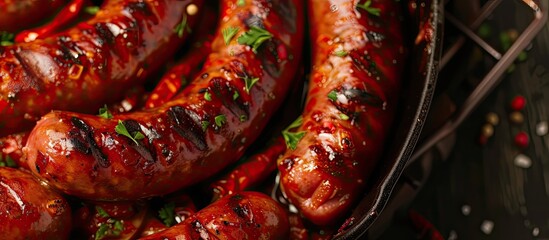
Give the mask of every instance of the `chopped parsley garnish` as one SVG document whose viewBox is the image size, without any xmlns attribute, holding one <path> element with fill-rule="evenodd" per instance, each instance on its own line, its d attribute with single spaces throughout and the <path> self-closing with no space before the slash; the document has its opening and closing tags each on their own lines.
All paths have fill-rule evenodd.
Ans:
<svg viewBox="0 0 549 240">
<path fill-rule="evenodd" d="M 240 122 L 245 122 L 247 120 L 247 116 L 245 115 L 240 115 L 239 118 Z"/>
<path fill-rule="evenodd" d="M 336 56 L 340 57 L 344 57 L 348 55 L 348 52 L 347 52 L 343 50 L 337 50 L 339 51 L 335 51 L 332 53 Z"/>
<path fill-rule="evenodd" d="M 12 33 L 4 31 L 0 31 L 0 46 L 6 46 L 13 45 L 14 41 L 14 39 L 15 35 Z"/>
<path fill-rule="evenodd" d="M 337 101 L 337 92 L 335 91 L 330 91 L 328 95 L 328 98 L 333 101 Z"/>
<path fill-rule="evenodd" d="M 110 216 L 104 209 L 98 206 L 94 207 L 96 208 L 97 214 L 101 217 L 105 218 L 109 218 Z"/>
<path fill-rule="evenodd" d="M 108 109 L 107 105 L 105 104 L 103 108 L 102 106 L 99 110 L 99 112 L 98 116 L 106 119 L 112 119 L 113 117 L 113 116 Z"/>
<path fill-rule="evenodd" d="M 168 227 L 172 226 L 176 223 L 175 218 L 175 203 L 173 202 L 168 202 L 170 203 L 166 203 L 159 211 L 159 216 L 164 224 Z"/>
<path fill-rule="evenodd" d="M 201 123 L 202 127 L 202 130 L 205 131 L 206 131 L 207 127 L 209 126 L 210 122 L 206 121 L 202 121 Z"/>
<path fill-rule="evenodd" d="M 110 218 L 105 222 L 101 223 L 98 229 L 95 234 L 95 240 L 100 240 L 106 237 L 107 236 L 113 236 L 118 237 L 124 230 L 124 226 L 122 221 L 121 220 L 117 220 Z"/>
<path fill-rule="evenodd" d="M 220 127 L 226 123 L 226 116 L 224 115 L 219 115 L 214 118 L 215 122 L 215 124 L 219 127 Z"/>
<path fill-rule="evenodd" d="M 340 113 L 339 115 L 340 119 L 344 120 L 348 120 L 349 118 L 349 116 L 343 113 Z"/>
<path fill-rule="evenodd" d="M 100 9 L 100 7 L 98 6 L 88 6 L 84 8 L 84 12 L 85 12 L 91 15 L 96 15 L 97 13 Z"/>
<path fill-rule="evenodd" d="M 223 38 L 226 45 L 228 45 L 232 39 L 237 33 L 239 30 L 239 28 L 237 27 L 229 27 L 222 30 L 222 32 Z"/>
<path fill-rule="evenodd" d="M 252 88 L 255 83 L 259 81 L 259 78 L 250 78 L 249 76 L 245 76 L 242 78 L 245 82 L 245 90 L 248 94 L 249 93 L 251 88 Z"/>
<path fill-rule="evenodd" d="M 17 163 L 8 155 L 7 155 L 2 159 L 0 159 L 0 167 L 10 167 L 14 168 L 17 167 Z"/>
<path fill-rule="evenodd" d="M 209 101 L 213 100 L 211 98 L 211 92 L 210 94 L 207 90 L 204 94 L 204 99 L 208 101 Z"/>
<path fill-rule="evenodd" d="M 239 96 L 239 95 L 238 91 L 234 91 L 233 96 L 233 100 L 236 100 Z"/>
<path fill-rule="evenodd" d="M 381 10 L 382 9 L 376 8 L 371 7 L 372 0 L 367 0 L 365 3 L 361 4 L 357 4 L 357 8 L 363 9 L 367 11 L 369 13 L 376 16 L 380 16 Z"/>
<path fill-rule="evenodd" d="M 252 26 L 249 31 L 246 32 L 240 36 L 236 41 L 240 44 L 251 46 L 253 51 L 254 51 L 255 53 L 262 43 L 272 38 L 273 36 L 271 33 L 264 29 L 254 26 Z"/>
<path fill-rule="evenodd" d="M 174 32 L 176 32 L 179 38 L 183 37 L 185 31 L 188 31 L 186 32 L 191 33 L 191 30 L 187 23 L 187 15 L 184 15 L 181 22 L 174 28 Z"/>
<path fill-rule="evenodd" d="M 121 120 L 119 120 L 117 126 L 115 127 L 115 131 L 119 134 L 123 135 L 129 138 L 137 144 L 139 144 L 137 140 L 145 139 L 144 138 L 145 136 L 140 132 L 138 131 L 134 132 L 133 135 L 129 133 L 129 132 L 124 124 Z"/>
<path fill-rule="evenodd" d="M 300 116 L 292 123 L 285 129 L 281 132 L 288 148 L 295 150 L 299 142 L 304 136 L 306 132 L 305 131 L 295 132 L 289 132 L 290 129 L 296 128 L 302 125 L 303 121 L 302 116 Z"/>
<path fill-rule="evenodd" d="M 237 6 L 241 6 L 240 7 L 245 5 L 245 0 L 237 0 Z"/>
</svg>

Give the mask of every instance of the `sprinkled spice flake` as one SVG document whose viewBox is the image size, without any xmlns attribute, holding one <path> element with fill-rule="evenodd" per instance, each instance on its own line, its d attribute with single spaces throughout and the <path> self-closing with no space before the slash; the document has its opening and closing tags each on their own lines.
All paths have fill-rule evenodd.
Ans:
<svg viewBox="0 0 549 240">
<path fill-rule="evenodd" d="M 337 50 L 339 51 L 335 51 L 334 50 L 333 55 L 340 57 L 344 57 L 348 55 L 348 52 L 343 50 Z"/>
<path fill-rule="evenodd" d="M 358 9 L 362 9 L 373 15 L 378 16 L 380 16 L 381 10 L 382 9 L 376 8 L 371 7 L 372 2 L 371 0 L 367 0 L 365 3 L 361 4 L 357 4 L 356 8 Z"/>
<path fill-rule="evenodd" d="M 245 81 L 245 90 L 248 94 L 249 93 L 251 88 L 259 81 L 259 78 L 252 78 L 248 76 L 245 76 L 241 78 Z M 234 99 L 234 94 L 233 97 Z"/>
<path fill-rule="evenodd" d="M 296 149 L 299 142 L 304 136 L 306 132 L 305 131 L 295 132 L 289 132 L 291 129 L 299 127 L 303 124 L 303 120 L 301 115 L 292 123 L 285 129 L 281 132 L 288 148 L 294 150 Z"/>
<path fill-rule="evenodd" d="M 87 12 L 85 13 L 92 15 L 96 15 L 98 11 L 99 13 L 100 7 L 98 6 L 88 6 L 84 8 L 84 12 Z"/>
<path fill-rule="evenodd" d="M 255 26 L 251 26 L 249 31 L 246 32 L 240 36 L 237 40 L 238 43 L 242 45 L 246 45 L 251 46 L 254 53 L 257 53 L 257 49 L 261 46 L 262 43 L 272 38 L 273 36 L 271 33 L 264 29 Z"/>
<path fill-rule="evenodd" d="M 208 101 L 212 101 L 211 96 L 211 92 L 210 94 L 207 90 L 205 93 L 204 91 L 204 99 Z"/>
<path fill-rule="evenodd" d="M 333 90 L 329 92 L 328 97 L 329 99 L 333 101 L 337 101 L 337 92 Z"/>
</svg>

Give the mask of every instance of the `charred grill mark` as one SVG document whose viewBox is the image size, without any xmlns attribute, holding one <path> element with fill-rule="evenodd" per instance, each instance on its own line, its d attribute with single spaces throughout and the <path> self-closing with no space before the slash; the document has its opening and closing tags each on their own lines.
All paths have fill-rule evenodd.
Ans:
<svg viewBox="0 0 549 240">
<path fill-rule="evenodd" d="M 264 25 L 262 18 L 258 16 L 254 15 L 250 15 L 247 19 L 246 17 L 245 24 L 249 27 L 256 27 L 264 29 L 265 28 Z"/>
<path fill-rule="evenodd" d="M 108 23 L 97 23 L 93 26 L 96 30 L 98 39 L 97 39 L 100 44 L 101 45 L 103 45 L 105 43 L 111 45 L 115 43 L 115 37 L 113 34 L 106 25 Z"/>
<path fill-rule="evenodd" d="M 230 82 L 222 78 L 215 78 L 210 81 L 212 90 L 214 94 L 217 98 L 221 100 L 222 104 L 234 114 L 237 118 L 242 119 L 242 118 L 249 119 L 249 111 L 248 106 L 244 105 L 240 99 L 233 100 L 233 95 L 236 88 L 232 86 Z"/>
<path fill-rule="evenodd" d="M 175 106 L 170 108 L 167 112 L 168 118 L 170 122 L 172 128 L 182 137 L 187 139 L 195 145 L 199 150 L 204 151 L 208 149 L 207 144 L 205 138 L 204 132 L 202 130 L 201 124 L 199 124 L 200 120 L 197 114 L 191 111 L 180 106 Z"/>
<path fill-rule="evenodd" d="M 156 156 L 157 156 L 155 151 L 154 148 L 148 148 L 145 146 L 141 144 L 136 144 L 128 138 L 128 142 L 134 150 L 135 149 L 148 163 L 152 163 L 156 161 Z M 127 120 L 123 121 L 123 125 L 125 126 L 129 133 L 132 133 L 141 132 L 141 127 L 140 125 L 137 121 L 129 119 L 131 120 Z"/>
<path fill-rule="evenodd" d="M 152 11 L 149 6 L 146 2 L 129 2 L 124 8 L 124 9 L 133 14 L 135 13 L 139 13 L 147 15 L 151 15 L 152 13 Z"/>
<path fill-rule="evenodd" d="M 246 208 L 246 206 L 243 206 L 239 204 L 231 209 L 239 216 L 239 217 L 247 219 L 250 219 L 250 213 L 249 209 Z"/>
<path fill-rule="evenodd" d="M 284 24 L 285 30 L 286 30 L 292 33 L 295 33 L 296 29 L 296 22 L 291 20 L 296 19 L 297 12 L 296 14 L 296 9 L 294 5 L 291 1 L 287 0 L 281 0 L 275 5 L 274 9 L 277 13 L 276 15 L 281 17 L 282 20 Z"/>
<path fill-rule="evenodd" d="M 41 84 L 41 80 L 40 79 L 33 70 L 32 66 L 29 65 L 22 56 L 21 56 L 19 51 L 14 51 L 13 55 L 14 55 L 17 60 L 19 61 L 25 72 L 24 77 L 25 75 L 25 77 L 21 79 L 25 82 L 32 88 L 39 92 L 43 89 Z"/>
<path fill-rule="evenodd" d="M 79 131 L 80 138 L 85 140 L 87 142 L 84 142 L 72 134 L 68 135 L 71 137 L 70 140 L 76 147 L 77 150 L 85 154 L 91 154 L 101 167 L 105 168 L 110 166 L 110 162 L 106 155 L 100 150 L 98 145 L 93 137 L 93 133 L 91 127 L 84 122 L 83 120 L 76 117 L 72 117 L 71 122 Z"/>
<path fill-rule="evenodd" d="M 310 150 L 315 153 L 317 163 L 320 169 L 329 174 L 333 176 L 343 176 L 343 171 L 342 173 L 344 163 L 343 156 L 337 152 L 333 150 L 330 146 L 325 146 L 318 144 L 314 144 L 309 147 Z"/>
<path fill-rule="evenodd" d="M 353 88 L 347 88 L 343 89 L 342 93 L 346 98 L 359 104 L 372 105 L 370 106 L 378 107 L 382 107 L 384 102 L 384 101 L 380 99 L 377 95 L 370 93 L 363 89 Z"/>
<path fill-rule="evenodd" d="M 263 44 L 259 51 L 258 55 L 261 56 L 261 62 L 263 67 L 271 76 L 275 77 L 279 77 L 281 72 L 280 70 L 281 68 L 280 64 L 282 63 L 278 55 L 277 46 L 282 43 L 277 40 L 270 40 Z"/>
</svg>

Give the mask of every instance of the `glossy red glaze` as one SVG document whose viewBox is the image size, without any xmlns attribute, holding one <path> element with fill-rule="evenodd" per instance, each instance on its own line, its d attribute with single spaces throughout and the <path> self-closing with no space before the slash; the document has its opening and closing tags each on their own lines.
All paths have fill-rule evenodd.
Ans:
<svg viewBox="0 0 549 240">
<path fill-rule="evenodd" d="M 40 184 L 31 174 L 12 168 L 0 167 L 0 231 L 2 239 L 67 239 L 71 228 L 71 211 L 69 205 L 62 196 Z"/>
<path fill-rule="evenodd" d="M 312 43 L 313 65 L 306 104 L 303 114 L 303 125 L 295 131 L 306 131 L 305 135 L 295 150 L 288 150 L 278 161 L 281 188 L 288 198 L 306 218 L 318 225 L 335 224 L 350 212 L 353 203 L 361 196 L 369 176 L 381 153 L 396 110 L 401 75 L 406 57 L 401 26 L 400 4 L 393 0 L 373 0 L 369 8 L 380 9 L 380 16 L 375 16 L 356 6 L 364 1 L 341 0 L 319 1 L 309 0 L 309 14 L 311 25 L 310 31 Z"/>
<path fill-rule="evenodd" d="M 236 7 L 236 1 L 223 1 L 222 21 L 212 45 L 212 51 L 199 76 L 173 100 L 160 107 L 133 113 L 119 115 L 112 119 L 105 119 L 95 116 L 66 112 L 54 111 L 43 117 L 31 133 L 24 149 L 33 173 L 65 193 L 84 198 L 110 200 L 133 199 L 166 194 L 206 179 L 241 157 L 248 146 L 256 139 L 284 98 L 299 64 L 303 38 L 302 1 L 274 1 L 259 0 L 246 2 L 244 6 Z M 249 22 L 264 25 L 273 35 L 272 39 L 263 43 L 255 54 L 249 46 L 238 44 L 235 37 L 227 47 L 220 31 L 230 26 L 239 27 L 241 34 L 249 28 L 246 24 L 249 19 L 258 20 Z M 139 131 L 145 137 L 137 142 L 116 132 L 115 128 L 120 120 L 132 135 Z M 286 46 L 290 61 L 276 61 L 276 46 L 282 43 Z M 244 77 L 259 79 L 248 93 L 245 89 Z M 211 93 L 211 101 L 204 98 L 206 90 Z M 239 98 L 233 100 L 234 91 L 239 93 Z"/>
<path fill-rule="evenodd" d="M 0 148 L 1 152 L 0 155 L 2 159 L 6 160 L 8 157 L 14 161 L 17 165 L 17 166 L 25 169 L 29 169 L 28 165 L 24 159 L 22 159 L 23 152 L 22 149 L 27 142 L 29 132 L 14 134 L 4 137 L 0 138 Z"/>
<path fill-rule="evenodd" d="M 165 59 L 172 55 L 188 35 L 186 31 L 180 39 L 174 29 L 186 16 L 188 25 L 193 26 L 198 14 L 190 15 L 186 13 L 186 6 L 193 4 L 201 8 L 202 0 L 160 0 L 156 1 L 118 0 L 107 0 L 95 17 L 55 36 L 26 43 L 20 43 L 0 48 L 0 75 L 3 79 L 0 83 L 0 114 L 6 117 L 0 119 L 0 136 L 31 129 L 40 117 L 53 109 L 95 113 L 103 104 L 113 102 L 122 98 L 125 92 L 130 86 L 141 83 L 150 73 L 155 71 L 162 63 L 159 59 Z"/>
<path fill-rule="evenodd" d="M 242 240 L 247 239 L 253 240 L 260 239 L 288 239 L 289 229 L 288 217 L 284 209 L 275 201 L 269 197 L 263 194 L 254 192 L 245 192 L 226 196 L 198 212 L 183 222 L 164 231 L 142 238 L 143 239 L 212 239 Z"/>
<path fill-rule="evenodd" d="M 53 16 L 68 0 L 49 0 L 45 1 L 37 0 L 0 0 L 0 31 L 16 32 L 35 26 L 44 21 L 49 17 Z"/>
</svg>

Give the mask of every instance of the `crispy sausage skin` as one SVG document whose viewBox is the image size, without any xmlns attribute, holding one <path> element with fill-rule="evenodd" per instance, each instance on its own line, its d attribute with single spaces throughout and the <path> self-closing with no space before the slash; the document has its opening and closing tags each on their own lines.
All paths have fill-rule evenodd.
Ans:
<svg viewBox="0 0 549 240">
<path fill-rule="evenodd" d="M 255 192 L 243 192 L 232 195 L 228 195 L 210 205 L 191 216 L 181 223 L 161 232 L 142 238 L 143 240 L 148 239 L 215 239 L 239 240 L 244 239 L 288 239 L 289 229 L 288 217 L 284 209 L 275 201 L 269 197 L 263 194 Z"/>
<path fill-rule="evenodd" d="M 36 25 L 45 20 L 45 18 L 51 17 L 61 6 L 69 0 L 0 0 L 0 31 L 16 32 Z"/>
<path fill-rule="evenodd" d="M 12 168 L 0 167 L 0 223 L 0 231 L 2 234 L 1 238 L 6 239 L 67 239 L 71 228 L 71 213 L 69 205 L 62 196 L 40 184 L 30 173 L 25 172 Z"/>
<path fill-rule="evenodd" d="M 238 1 L 223 1 L 221 23 L 212 44 L 212 51 L 198 77 L 175 98 L 160 107 L 116 116 L 112 119 L 68 112 L 54 111 L 42 118 L 31 133 L 24 151 L 34 174 L 67 194 L 90 199 L 114 200 L 133 199 L 165 194 L 206 179 L 241 157 L 246 149 L 258 136 L 275 110 L 279 107 L 299 66 L 303 37 L 303 12 L 301 0 L 280 0 L 272 1 L 260 0 Z M 272 38 L 256 45 L 257 53 L 246 42 L 238 43 L 239 37 L 255 28 L 259 32 L 262 27 L 272 34 Z M 238 28 L 238 32 L 226 45 L 221 32 L 228 28 Z M 116 132 L 117 125 L 119 130 L 124 127 L 131 136 L 143 135 L 136 140 Z"/>
<path fill-rule="evenodd" d="M 194 23 L 197 15 L 196 8 L 200 9 L 202 0 L 107 0 L 97 14 L 93 18 L 57 35 L 27 43 L 18 43 L 0 48 L 0 114 L 6 117 L 0 118 L 0 136 L 30 129 L 40 117 L 53 109 L 94 112 L 104 104 L 120 99 L 130 86 L 141 82 L 162 63 L 161 59 L 169 57 L 188 35 L 187 28 Z M 187 23 L 182 31 L 174 31 L 182 23 Z"/>
<path fill-rule="evenodd" d="M 384 141 L 390 129 L 397 102 L 397 97 L 405 53 L 400 25 L 399 4 L 393 0 L 373 0 L 369 7 L 371 12 L 379 11 L 379 16 L 356 6 L 363 1 L 353 0 L 341 0 L 321 1 L 309 0 L 309 14 L 311 25 L 310 32 L 313 43 L 313 65 L 306 105 L 303 114 L 303 123 L 296 132 L 304 131 L 305 135 L 300 141 L 295 150 L 288 149 L 284 155 L 278 159 L 278 168 L 281 174 L 281 188 L 287 197 L 300 211 L 304 216 L 314 223 L 320 225 L 332 224 L 349 212 L 351 206 L 361 194 L 370 173 L 381 153 Z"/>
</svg>

